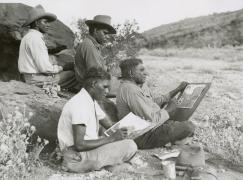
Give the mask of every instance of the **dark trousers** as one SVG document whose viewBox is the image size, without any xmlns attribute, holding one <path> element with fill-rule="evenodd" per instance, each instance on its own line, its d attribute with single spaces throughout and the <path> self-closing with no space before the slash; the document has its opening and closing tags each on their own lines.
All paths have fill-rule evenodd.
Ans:
<svg viewBox="0 0 243 180">
<path fill-rule="evenodd" d="M 170 120 L 169 120 L 160 126 L 156 128 L 151 130 L 143 135 L 135 139 L 135 141 L 139 149 L 150 149 L 164 146 L 165 145 L 170 142 L 173 143 L 176 141 L 181 140 L 187 137 L 192 135 L 195 129 L 195 127 L 192 122 L 186 121 L 182 122 Z"/>
</svg>

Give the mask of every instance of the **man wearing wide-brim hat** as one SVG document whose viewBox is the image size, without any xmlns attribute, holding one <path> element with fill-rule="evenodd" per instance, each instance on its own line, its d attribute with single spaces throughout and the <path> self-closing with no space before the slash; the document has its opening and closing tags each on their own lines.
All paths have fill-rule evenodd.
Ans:
<svg viewBox="0 0 243 180">
<path fill-rule="evenodd" d="M 100 67 L 104 69 L 105 70 L 107 70 L 104 59 L 101 54 L 101 47 L 106 43 L 107 39 L 106 35 L 109 34 L 116 34 L 116 30 L 111 26 L 111 17 L 106 15 L 98 15 L 93 18 L 93 20 L 89 20 L 85 21 L 86 24 L 89 28 L 89 34 L 78 47 L 76 52 L 75 61 L 75 74 L 76 78 L 80 84 L 81 88 L 82 87 L 85 73 L 92 67 Z"/>
<path fill-rule="evenodd" d="M 93 67 L 96 68 L 101 68 L 106 71 L 107 71 L 107 67 L 106 66 L 105 61 L 101 53 L 101 49 L 107 41 L 107 35 L 112 34 L 116 34 L 116 30 L 111 25 L 111 17 L 106 15 L 97 15 L 92 19 L 94 20 L 89 20 L 85 21 L 86 24 L 89 28 L 89 35 L 87 35 L 85 39 L 80 43 L 76 50 L 74 70 L 75 70 L 75 76 L 79 84 L 79 88 L 76 90 L 80 90 L 83 86 L 84 80 L 84 76 L 89 69 Z M 98 102 L 101 107 L 106 113 L 113 121 L 118 121 L 117 110 L 113 102 L 112 102 L 108 99 L 104 97 L 103 100 Z"/>
<path fill-rule="evenodd" d="M 48 51 L 47 47 L 45 43 L 43 34 L 47 33 L 49 27 L 49 23 L 54 21 L 57 19 L 56 15 L 46 12 L 40 4 L 29 11 L 29 16 L 24 26 L 28 26 L 31 28 L 26 35 L 22 38 L 19 50 L 18 67 L 23 79 L 26 83 L 31 84 L 42 87 L 45 84 L 59 84 L 63 88 L 67 88 L 73 84 L 71 83 L 75 80 L 74 71 L 64 71 L 62 66 L 52 64 Z"/>
</svg>

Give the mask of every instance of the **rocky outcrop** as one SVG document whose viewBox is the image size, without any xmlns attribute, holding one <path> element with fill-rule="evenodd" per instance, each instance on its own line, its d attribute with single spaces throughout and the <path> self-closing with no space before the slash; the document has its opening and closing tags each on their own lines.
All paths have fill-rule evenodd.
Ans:
<svg viewBox="0 0 243 180">
<path fill-rule="evenodd" d="M 51 141 L 55 141 L 57 137 L 57 126 L 58 122 L 62 109 L 64 105 L 67 100 L 62 98 L 52 98 L 45 94 L 43 90 L 40 88 L 23 83 L 18 81 L 2 82 L 0 80 L 0 104 L 1 110 L 5 115 L 9 112 L 13 112 L 16 106 L 19 107 L 22 114 L 24 110 L 24 105 L 26 105 L 25 114 L 29 114 L 31 111 L 33 114 L 29 120 L 30 123 L 35 126 L 37 130 L 37 134 L 41 137 L 47 139 Z"/>
<path fill-rule="evenodd" d="M 17 66 L 18 52 L 19 47 L 21 39 L 28 30 L 26 27 L 22 27 L 26 20 L 29 12 L 32 7 L 23 4 L 17 3 L 0 3 L 0 80 L 4 81 L 8 81 L 12 79 L 20 79 Z M 67 48 L 73 48 L 74 36 L 73 32 L 66 26 L 58 20 L 50 24 L 51 26 L 46 38 L 48 49 L 54 49 L 63 46 L 67 46 Z"/>
</svg>

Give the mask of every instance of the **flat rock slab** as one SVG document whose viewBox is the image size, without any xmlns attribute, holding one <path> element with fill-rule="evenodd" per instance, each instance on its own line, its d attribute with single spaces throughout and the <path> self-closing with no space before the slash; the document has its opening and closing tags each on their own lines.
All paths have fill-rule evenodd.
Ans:
<svg viewBox="0 0 243 180">
<path fill-rule="evenodd" d="M 37 87 L 26 84 L 18 81 L 2 82 L 0 80 L 0 103 L 2 108 L 5 115 L 10 112 L 14 111 L 16 106 L 19 107 L 19 111 L 23 113 L 24 110 L 26 115 L 32 112 L 33 114 L 29 120 L 32 125 L 36 126 L 37 134 L 41 137 L 47 139 L 51 141 L 55 141 L 57 137 L 57 126 L 58 122 L 62 109 L 64 105 L 67 100 L 62 98 L 53 98 L 46 95 L 42 89 Z M 26 108 L 23 108 L 25 104 Z"/>
</svg>

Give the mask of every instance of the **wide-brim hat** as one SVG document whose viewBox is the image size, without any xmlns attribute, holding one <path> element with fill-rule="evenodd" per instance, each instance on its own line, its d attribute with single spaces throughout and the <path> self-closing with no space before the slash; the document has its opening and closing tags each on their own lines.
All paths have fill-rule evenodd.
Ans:
<svg viewBox="0 0 243 180">
<path fill-rule="evenodd" d="M 33 22 L 41 18 L 45 18 L 46 19 L 50 22 L 55 21 L 57 18 L 57 16 L 51 13 L 45 12 L 44 8 L 40 5 L 38 5 L 32 9 L 29 13 L 29 16 L 26 22 L 25 22 L 24 26 L 27 26 Z"/>
<path fill-rule="evenodd" d="M 90 27 L 94 26 L 93 27 L 97 26 L 102 27 L 108 30 L 109 34 L 116 34 L 116 30 L 111 26 L 111 17 L 106 15 L 98 15 L 94 17 L 93 20 L 89 20 L 85 21 L 86 25 L 87 25 Z"/>
<path fill-rule="evenodd" d="M 180 147 L 180 150 L 181 152 L 177 160 L 177 164 L 181 165 L 194 166 L 205 166 L 205 153 L 202 146 L 198 144 L 193 144 L 191 145 L 184 145 Z"/>
</svg>

